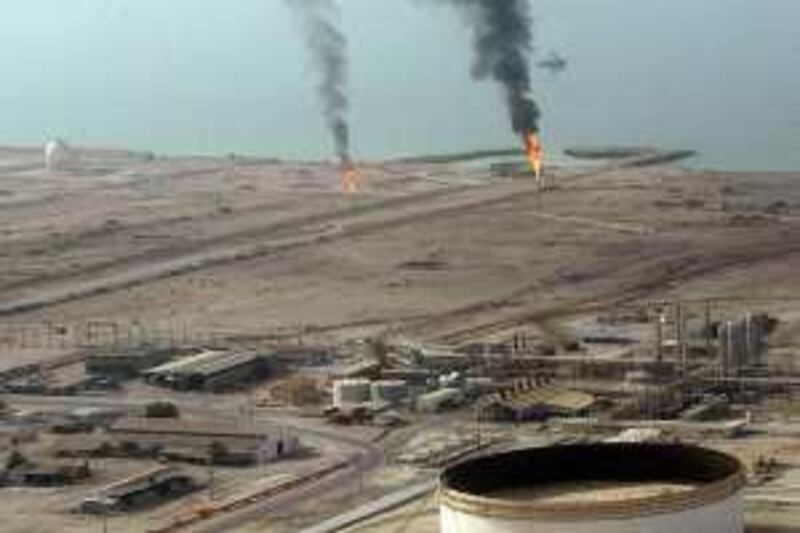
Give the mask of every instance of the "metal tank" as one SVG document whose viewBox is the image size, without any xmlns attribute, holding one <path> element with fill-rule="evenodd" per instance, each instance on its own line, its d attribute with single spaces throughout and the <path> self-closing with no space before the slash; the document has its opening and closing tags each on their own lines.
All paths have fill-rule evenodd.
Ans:
<svg viewBox="0 0 800 533">
<path fill-rule="evenodd" d="M 61 170 L 65 170 L 71 158 L 70 149 L 66 142 L 59 139 L 55 139 L 47 142 L 44 149 L 45 167 L 50 172 L 55 172 Z"/>
<path fill-rule="evenodd" d="M 678 444 L 650 444 L 605 443 L 526 449 L 477 458 L 447 468 L 440 476 L 440 517 L 442 533 L 629 533 L 744 533 L 744 524 L 740 492 L 745 483 L 744 469 L 737 459 L 717 451 Z"/>
</svg>

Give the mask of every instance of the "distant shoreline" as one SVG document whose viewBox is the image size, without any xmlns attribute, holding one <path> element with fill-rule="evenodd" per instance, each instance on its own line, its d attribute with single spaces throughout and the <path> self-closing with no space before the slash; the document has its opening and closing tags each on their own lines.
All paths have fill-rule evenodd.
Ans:
<svg viewBox="0 0 800 533">
<path fill-rule="evenodd" d="M 598 145 L 568 147 L 557 151 L 560 166 L 573 166 L 563 163 L 573 161 L 577 167 L 590 162 L 596 163 L 617 161 L 621 163 L 626 159 L 641 157 L 649 154 L 652 158 L 647 158 L 647 165 L 686 161 L 685 170 L 692 172 L 722 172 L 745 173 L 755 172 L 776 173 L 797 173 L 800 169 L 741 169 L 703 165 L 702 155 L 694 150 L 672 149 L 626 145 Z M 206 160 L 217 161 L 234 160 L 265 163 L 301 163 L 315 165 L 337 165 L 334 157 L 321 158 L 290 156 L 249 152 L 207 153 L 200 152 L 158 151 L 109 145 L 77 145 L 72 146 L 77 153 L 93 156 L 136 158 L 148 160 Z M 364 164 L 453 164 L 519 155 L 520 161 L 525 161 L 521 148 L 508 147 L 504 148 L 484 148 L 472 150 L 410 154 L 404 154 L 382 158 L 372 158 L 358 159 Z M 45 151 L 43 146 L 29 144 L 0 144 L 0 153 L 28 155 Z"/>
</svg>

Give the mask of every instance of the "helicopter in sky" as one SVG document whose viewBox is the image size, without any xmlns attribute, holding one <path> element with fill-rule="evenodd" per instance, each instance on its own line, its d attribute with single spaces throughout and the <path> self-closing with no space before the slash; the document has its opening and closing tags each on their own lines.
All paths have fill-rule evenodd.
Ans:
<svg viewBox="0 0 800 533">
<path fill-rule="evenodd" d="M 558 74 L 567 68 L 568 63 L 566 59 L 554 51 L 549 53 L 548 57 L 538 62 L 537 67 L 551 71 L 554 74 Z"/>
</svg>

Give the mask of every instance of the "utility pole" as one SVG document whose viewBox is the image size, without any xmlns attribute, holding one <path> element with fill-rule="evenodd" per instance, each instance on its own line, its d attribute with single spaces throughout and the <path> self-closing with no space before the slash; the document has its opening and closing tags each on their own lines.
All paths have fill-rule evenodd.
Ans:
<svg viewBox="0 0 800 533">
<path fill-rule="evenodd" d="M 706 300 L 705 304 L 704 323 L 704 336 L 705 344 L 706 356 L 710 356 L 712 352 L 712 343 L 711 320 L 711 304 L 710 300 Z"/>
<path fill-rule="evenodd" d="M 362 464 L 363 455 L 360 453 L 358 453 L 355 459 L 356 467 L 358 474 L 358 494 L 359 496 L 363 495 L 364 487 L 364 474 Z"/>
<path fill-rule="evenodd" d="M 678 354 L 680 358 L 680 364 L 682 376 L 684 379 L 686 377 L 687 365 L 686 340 L 685 321 L 683 305 L 680 301 L 677 301 L 675 305 L 676 335 Z"/>
<path fill-rule="evenodd" d="M 744 327 L 745 331 L 744 333 L 745 337 L 744 341 L 745 347 L 744 351 L 743 366 L 750 366 L 753 362 L 753 347 L 752 340 L 753 342 L 752 331 L 752 315 L 749 311 L 746 315 Z M 746 390 L 744 379 L 745 373 L 745 368 L 740 367 L 739 373 L 740 381 L 740 394 L 743 398 Z"/>
<path fill-rule="evenodd" d="M 678 305 L 678 323 L 680 335 L 678 348 L 679 348 L 681 360 L 681 400 L 683 405 L 686 405 L 688 393 L 688 353 L 686 323 L 685 311 L 682 303 L 679 300 Z"/>
<path fill-rule="evenodd" d="M 214 453 L 213 444 L 209 445 L 208 462 L 208 494 L 209 504 L 213 503 L 214 497 L 214 485 L 215 481 L 214 464 Z"/>
<path fill-rule="evenodd" d="M 724 375 L 727 379 L 730 373 L 733 355 L 733 324 L 730 320 L 726 324 L 726 346 L 724 362 Z"/>
<path fill-rule="evenodd" d="M 752 364 L 753 352 L 752 321 L 752 314 L 748 312 L 745 319 L 745 364 L 748 365 Z"/>
<path fill-rule="evenodd" d="M 658 363 L 661 363 L 663 359 L 663 330 L 666 320 L 662 310 L 660 308 L 658 311 L 658 315 L 656 319 L 656 359 Z"/>
<path fill-rule="evenodd" d="M 109 510 L 106 506 L 106 508 L 104 508 L 101 514 L 102 522 L 102 532 L 104 533 L 108 533 L 108 518 Z"/>
<path fill-rule="evenodd" d="M 481 431 L 480 422 L 481 424 L 480 415 L 480 399 L 475 403 L 474 412 L 474 429 L 475 443 L 477 449 L 481 446 Z"/>
</svg>

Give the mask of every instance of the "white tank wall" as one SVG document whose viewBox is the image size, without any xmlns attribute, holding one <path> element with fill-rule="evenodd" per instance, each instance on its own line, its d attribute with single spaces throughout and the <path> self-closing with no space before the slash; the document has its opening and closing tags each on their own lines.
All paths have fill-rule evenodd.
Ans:
<svg viewBox="0 0 800 533">
<path fill-rule="evenodd" d="M 44 151 L 45 153 L 45 166 L 48 171 L 53 171 L 64 170 L 68 165 L 70 157 L 70 151 L 68 146 L 62 141 L 54 140 L 46 143 Z"/>
<path fill-rule="evenodd" d="M 576 521 L 550 521 L 533 518 L 519 519 L 471 514 L 451 508 L 444 501 L 440 509 L 440 517 L 441 533 L 629 533 L 743 533 L 745 528 L 743 519 L 742 502 L 740 494 L 734 494 L 727 499 L 704 506 L 672 513 L 620 519 L 603 519 Z"/>
</svg>

